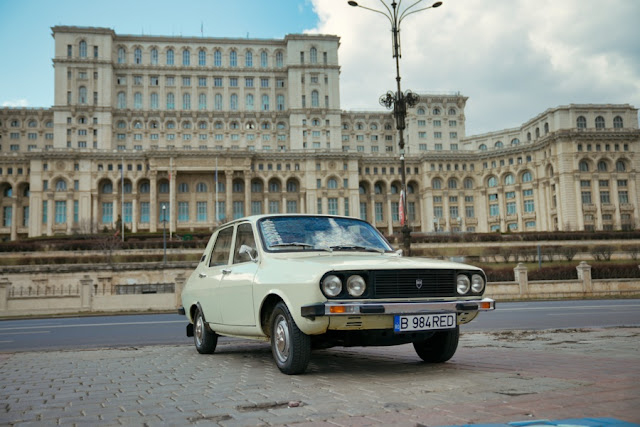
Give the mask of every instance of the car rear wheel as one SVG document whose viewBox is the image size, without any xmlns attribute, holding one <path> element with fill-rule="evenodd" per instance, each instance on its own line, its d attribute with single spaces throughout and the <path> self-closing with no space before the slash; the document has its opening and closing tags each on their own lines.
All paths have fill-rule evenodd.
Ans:
<svg viewBox="0 0 640 427">
<path fill-rule="evenodd" d="M 310 360 L 311 348 L 311 342 L 310 337 L 299 330 L 288 309 L 284 302 L 279 302 L 275 307 L 272 314 L 270 323 L 271 333 L 271 343 L 272 353 L 277 366 L 284 373 L 290 375 L 300 374 L 305 371 Z"/>
<path fill-rule="evenodd" d="M 217 345 L 218 335 L 210 329 L 205 320 L 203 315 L 200 310 L 197 310 L 194 319 L 194 341 L 197 351 L 202 354 L 209 354 L 214 353 Z"/>
<path fill-rule="evenodd" d="M 413 344 L 415 350 L 418 355 L 423 361 L 431 363 L 440 363 L 448 361 L 455 353 L 457 349 L 459 338 L 459 326 L 454 329 L 435 332 L 433 336 L 427 340 L 415 342 Z"/>
</svg>

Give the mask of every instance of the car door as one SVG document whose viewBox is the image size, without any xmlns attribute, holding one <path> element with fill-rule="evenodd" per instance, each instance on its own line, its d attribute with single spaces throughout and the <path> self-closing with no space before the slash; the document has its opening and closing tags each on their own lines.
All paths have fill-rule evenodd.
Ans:
<svg viewBox="0 0 640 427">
<path fill-rule="evenodd" d="M 236 326 L 256 326 L 256 317 L 254 303 L 253 286 L 254 280 L 259 264 L 255 262 L 257 255 L 256 245 L 252 227 L 249 222 L 239 224 L 236 228 L 231 264 L 226 266 L 222 271 L 223 275 L 220 287 L 220 307 L 224 324 Z M 240 249 L 244 244 L 252 249 L 252 255 L 240 253 Z"/>
<path fill-rule="evenodd" d="M 208 262 L 197 271 L 197 285 L 198 291 L 197 298 L 202 308 L 206 321 L 210 323 L 220 324 L 224 322 L 221 310 L 220 291 L 221 283 L 225 274 L 224 271 L 228 266 L 230 259 L 231 249 L 233 238 L 234 226 L 229 226 L 219 231 L 211 252 Z"/>
</svg>

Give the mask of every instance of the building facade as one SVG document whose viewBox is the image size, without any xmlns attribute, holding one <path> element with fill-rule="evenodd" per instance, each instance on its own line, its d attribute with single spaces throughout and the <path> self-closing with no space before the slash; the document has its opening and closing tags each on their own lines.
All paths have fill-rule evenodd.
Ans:
<svg viewBox="0 0 640 427">
<path fill-rule="evenodd" d="M 55 100 L 51 109 L 0 108 L 0 235 L 4 240 L 58 234 L 89 233 L 114 228 L 121 220 L 132 232 L 167 230 L 180 232 L 209 229 L 223 221 L 252 214 L 302 212 L 348 215 L 366 219 L 388 235 L 399 230 L 400 175 L 397 133 L 391 113 L 376 111 L 344 111 L 340 109 L 338 37 L 327 35 L 289 35 L 279 40 L 199 38 L 118 35 L 112 29 L 58 26 L 52 28 L 54 40 Z M 465 97 L 458 93 L 420 95 L 420 103 L 408 113 L 406 131 L 407 215 L 413 231 L 519 231 L 636 229 L 638 210 L 638 110 L 630 105 L 571 105 L 550 109 L 518 127 L 475 136 L 465 136 Z"/>
</svg>

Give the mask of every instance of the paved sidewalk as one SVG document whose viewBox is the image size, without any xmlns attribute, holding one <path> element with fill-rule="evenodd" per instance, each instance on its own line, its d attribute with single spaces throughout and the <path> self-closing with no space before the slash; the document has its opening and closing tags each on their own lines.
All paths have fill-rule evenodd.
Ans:
<svg viewBox="0 0 640 427">
<path fill-rule="evenodd" d="M 477 333 L 463 334 L 458 352 L 449 363 L 438 365 L 422 364 L 410 346 L 378 348 L 332 349 L 314 352 L 308 373 L 300 376 L 284 376 L 275 367 L 267 344 L 239 341 L 221 344 L 216 354 L 207 356 L 199 355 L 192 346 L 160 346 L 92 351 L 0 354 L 0 425 L 207 425 L 240 426 L 260 425 L 349 426 L 373 425 L 428 426 L 586 417 L 611 417 L 630 422 L 640 423 L 640 327 L 590 330 Z"/>
</svg>

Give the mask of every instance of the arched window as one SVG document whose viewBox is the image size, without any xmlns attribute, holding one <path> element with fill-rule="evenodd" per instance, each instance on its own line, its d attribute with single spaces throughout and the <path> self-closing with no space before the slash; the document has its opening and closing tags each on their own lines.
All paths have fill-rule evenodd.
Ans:
<svg viewBox="0 0 640 427">
<path fill-rule="evenodd" d="M 486 151 L 487 149 L 487 148 L 486 144 L 480 144 L 479 149 L 481 151 Z"/>
<path fill-rule="evenodd" d="M 126 96 L 125 92 L 118 92 L 117 97 L 117 107 L 121 109 L 127 108 L 126 107 Z"/>
<path fill-rule="evenodd" d="M 457 181 L 455 178 L 450 178 L 448 181 L 448 188 L 451 189 L 457 189 L 458 182 Z"/>
<path fill-rule="evenodd" d="M 167 129 L 175 129 L 176 125 L 174 121 L 168 121 L 166 125 Z"/>
<path fill-rule="evenodd" d="M 166 55 L 166 65 L 174 65 L 174 50 L 172 49 L 168 49 Z"/>
<path fill-rule="evenodd" d="M 37 123 L 38 124 L 36 120 L 29 120 L 28 125 L 29 128 L 33 128 L 37 127 Z"/>
<path fill-rule="evenodd" d="M 247 51 L 245 54 L 245 67 L 249 68 L 253 67 L 253 55 L 251 51 Z"/>
<path fill-rule="evenodd" d="M 600 172 L 607 172 L 608 168 L 608 166 L 606 162 L 601 160 L 601 161 L 598 162 L 597 166 L 597 170 Z"/>
<path fill-rule="evenodd" d="M 318 91 L 314 90 L 313 90 L 311 94 L 311 106 L 314 107 L 319 107 L 319 95 Z"/>
<path fill-rule="evenodd" d="M 513 174 L 507 174 L 504 179 L 504 184 L 507 185 L 511 185 L 515 184 L 515 178 Z"/>
<path fill-rule="evenodd" d="M 464 188 L 467 189 L 473 189 L 474 187 L 474 182 L 472 178 L 465 178 L 464 183 Z"/>
<path fill-rule="evenodd" d="M 383 193 L 382 186 L 378 183 L 377 182 L 374 186 L 374 193 L 379 195 Z"/>
<path fill-rule="evenodd" d="M 123 47 L 119 47 L 118 50 L 117 62 L 120 64 L 122 64 L 126 63 L 126 51 Z"/>
<path fill-rule="evenodd" d="M 122 120 L 121 120 L 117 122 L 117 128 L 120 129 L 125 129 L 126 127 L 126 122 Z"/>
<path fill-rule="evenodd" d="M 81 104 L 87 104 L 87 89 L 85 86 L 81 86 L 79 87 L 78 96 L 78 103 Z"/>
<path fill-rule="evenodd" d="M 261 123 L 261 129 L 265 130 L 269 130 L 271 127 L 270 123 L 266 121 L 265 121 Z"/>
<path fill-rule="evenodd" d="M 169 110 L 174 110 L 175 108 L 175 97 L 173 93 L 169 92 L 167 95 L 166 102 L 166 109 Z"/>
<path fill-rule="evenodd" d="M 621 116 L 615 116 L 613 120 L 614 128 L 619 129 L 623 128 L 623 120 Z"/>
<path fill-rule="evenodd" d="M 139 185 L 139 189 L 138 192 L 142 194 L 146 194 L 150 193 L 150 186 L 149 182 L 145 181 Z"/>
<path fill-rule="evenodd" d="M 252 180 L 251 183 L 251 192 L 254 193 L 262 193 L 263 191 L 263 185 L 262 181 L 258 180 Z"/>
<path fill-rule="evenodd" d="M 155 92 L 154 92 L 150 94 L 150 108 L 154 110 L 158 109 L 159 107 L 159 97 L 157 93 Z"/>
<path fill-rule="evenodd" d="M 198 95 L 198 106 L 199 110 L 206 110 L 207 106 L 207 98 L 206 94 L 202 93 Z"/>
<path fill-rule="evenodd" d="M 199 182 L 196 186 L 196 192 L 199 193 L 206 193 L 208 190 L 207 184 L 203 182 Z"/>
<path fill-rule="evenodd" d="M 222 54 L 220 50 L 215 50 L 214 53 L 214 66 L 217 67 L 221 67 L 222 65 Z"/>
<path fill-rule="evenodd" d="M 82 40 L 79 44 L 79 56 L 82 58 L 86 58 L 87 56 L 87 45 L 86 41 Z"/>
<path fill-rule="evenodd" d="M 142 109 L 142 93 L 138 92 L 137 91 L 134 95 L 134 109 Z"/>
<path fill-rule="evenodd" d="M 519 145 L 520 142 L 518 138 L 515 138 L 511 140 L 511 144 L 512 146 Z"/>
<path fill-rule="evenodd" d="M 189 189 L 188 183 L 180 183 L 178 186 L 178 192 L 181 193 L 186 193 L 190 190 Z"/>
<path fill-rule="evenodd" d="M 360 195 L 364 195 L 367 194 L 367 190 L 366 189 L 363 185 L 359 185 L 359 193 Z"/>
<path fill-rule="evenodd" d="M 237 94 L 232 94 L 230 97 L 230 110 L 233 111 L 237 111 L 238 107 L 238 98 Z"/>
<path fill-rule="evenodd" d="M 298 185 L 296 181 L 292 179 L 287 182 L 287 192 L 294 193 L 298 192 Z"/>
<path fill-rule="evenodd" d="M 522 182 L 524 183 L 533 181 L 532 180 L 532 176 L 531 172 L 527 171 L 522 174 Z"/>
<path fill-rule="evenodd" d="M 198 52 L 198 65 L 201 66 L 205 66 L 206 64 L 206 52 L 204 49 L 200 49 Z"/>
<path fill-rule="evenodd" d="M 624 161 L 620 160 L 619 159 L 616 163 L 616 171 L 619 172 L 626 172 L 626 166 Z"/>
<path fill-rule="evenodd" d="M 183 110 L 190 110 L 191 108 L 191 98 L 189 93 L 185 93 L 184 95 L 183 93 Z"/>
<path fill-rule="evenodd" d="M 440 115 L 441 113 L 441 112 L 440 108 L 436 107 L 437 108 L 433 108 L 432 113 L 434 115 Z"/>
<path fill-rule="evenodd" d="M 370 130 L 378 130 L 378 128 L 377 124 L 373 123 L 370 126 Z"/>
<path fill-rule="evenodd" d="M 280 184 L 277 180 L 273 179 L 274 180 L 269 181 L 269 192 L 271 193 L 275 193 L 280 192 Z"/>
<path fill-rule="evenodd" d="M 399 192 L 399 190 L 398 185 L 394 184 L 392 184 L 390 188 L 391 194 L 398 194 Z"/>
<path fill-rule="evenodd" d="M 456 112 L 455 108 L 450 108 L 448 111 L 448 115 L 453 116 L 457 115 L 456 114 Z"/>
<path fill-rule="evenodd" d="M 282 68 L 284 65 L 283 54 L 281 51 L 277 51 L 279 52 L 276 52 L 276 67 L 278 68 Z"/>
<path fill-rule="evenodd" d="M 67 184 L 65 180 L 61 179 L 60 179 L 56 181 L 55 190 L 56 191 L 66 191 L 67 189 Z"/>
<path fill-rule="evenodd" d="M 265 95 L 267 94 L 263 95 L 262 96 L 262 110 L 265 111 L 269 111 L 270 109 L 270 100 L 269 95 Z"/>
<path fill-rule="evenodd" d="M 191 65 L 190 64 L 190 52 L 188 49 L 184 49 L 182 53 L 182 65 L 187 66 Z"/>
<path fill-rule="evenodd" d="M 495 148 L 502 148 L 504 146 L 502 142 L 503 141 L 498 141 L 494 144 Z"/>
<path fill-rule="evenodd" d="M 223 98 L 221 94 L 215 94 L 214 99 L 214 109 L 218 111 L 222 110 L 223 108 Z"/>
<path fill-rule="evenodd" d="M 262 51 L 260 55 L 260 63 L 262 68 L 267 68 L 268 66 L 268 55 L 266 51 Z"/>
<path fill-rule="evenodd" d="M 230 62 L 229 66 L 232 67 L 237 67 L 237 52 L 236 50 L 232 50 L 230 53 Z"/>
<path fill-rule="evenodd" d="M 123 192 L 125 194 L 131 194 L 132 192 L 132 185 L 130 181 L 126 180 L 124 183 Z"/>
<path fill-rule="evenodd" d="M 407 194 L 414 194 L 415 192 L 415 187 L 412 183 L 408 183 L 406 189 L 407 187 Z"/>
<path fill-rule="evenodd" d="M 232 181 L 232 192 L 235 193 L 243 193 L 244 191 L 244 184 L 242 180 L 237 179 Z"/>
<path fill-rule="evenodd" d="M 246 96 L 245 105 L 245 109 L 248 111 L 253 111 L 254 109 L 254 96 L 251 94 L 247 94 Z"/>
<path fill-rule="evenodd" d="M 169 192 L 169 182 L 167 181 L 163 181 L 159 183 L 158 188 L 158 192 L 164 194 L 170 193 Z"/>
<path fill-rule="evenodd" d="M 549 125 L 550 124 L 546 123 L 544 125 L 544 130 L 545 134 L 548 134 L 549 132 Z"/>
<path fill-rule="evenodd" d="M 598 116 L 595 120 L 595 125 L 596 129 L 604 129 L 605 127 L 605 121 L 603 117 L 602 116 Z"/>
<path fill-rule="evenodd" d="M 330 178 L 327 182 L 327 188 L 330 189 L 337 189 L 337 183 L 336 179 L 332 178 Z"/>
<path fill-rule="evenodd" d="M 134 129 L 142 129 L 143 127 L 142 122 L 138 120 L 134 122 Z"/>
<path fill-rule="evenodd" d="M 535 135 L 536 139 L 540 137 L 540 131 L 538 127 L 536 127 L 535 131 Z"/>
<path fill-rule="evenodd" d="M 587 126 L 587 122 L 585 117 L 583 116 L 579 116 L 576 121 L 576 127 L 579 129 L 585 129 Z"/>
<path fill-rule="evenodd" d="M 425 109 L 421 107 L 417 109 L 417 115 L 425 115 Z"/>
<path fill-rule="evenodd" d="M 442 180 L 439 178 L 434 178 L 432 181 L 432 188 L 438 190 L 442 188 Z"/>
<path fill-rule="evenodd" d="M 102 194 L 112 194 L 113 192 L 113 186 L 111 182 L 109 181 L 105 182 L 104 182 L 102 186 Z"/>
<path fill-rule="evenodd" d="M 142 52 L 140 48 L 136 48 L 134 51 L 134 63 L 137 64 L 142 64 Z"/>
<path fill-rule="evenodd" d="M 150 52 L 151 64 L 152 65 L 157 65 L 158 63 L 158 57 L 159 59 L 158 51 L 156 48 L 152 48 Z"/>
<path fill-rule="evenodd" d="M 498 183 L 498 181 L 496 177 L 495 176 L 491 176 L 488 178 L 487 185 L 490 189 L 491 188 L 497 187 Z"/>
<path fill-rule="evenodd" d="M 11 187 L 7 187 L 3 192 L 4 197 L 12 197 L 13 191 Z"/>
<path fill-rule="evenodd" d="M 589 172 L 589 163 L 583 160 L 579 162 L 579 171 L 582 172 Z"/>
<path fill-rule="evenodd" d="M 316 64 L 317 62 L 317 49 L 314 47 L 313 46 L 310 50 L 310 60 L 311 64 Z"/>
</svg>

